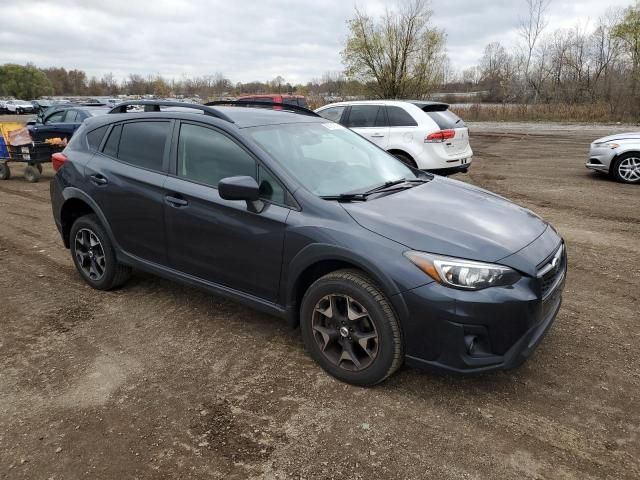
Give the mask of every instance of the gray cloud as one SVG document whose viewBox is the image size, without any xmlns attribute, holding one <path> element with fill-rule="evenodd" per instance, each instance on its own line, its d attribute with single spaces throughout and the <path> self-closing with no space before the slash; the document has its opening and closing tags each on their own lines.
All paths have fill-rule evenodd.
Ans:
<svg viewBox="0 0 640 480">
<path fill-rule="evenodd" d="M 204 0 L 110 0 L 102 1 L 62 0 L 3 0 L 0 35 L 0 62 L 33 63 L 39 66 L 60 66 L 83 69 L 93 76 L 112 71 L 119 79 L 129 73 L 158 74 L 171 78 L 221 72 L 234 81 L 267 80 L 282 74 L 289 82 L 301 82 L 320 77 L 324 72 L 342 70 L 340 52 L 347 34 L 346 20 L 353 15 L 353 0 L 319 0 L 311 3 L 295 0 L 264 0 L 259 3 L 246 1 Z M 477 62 L 486 43 L 496 40 L 513 41 L 519 16 L 522 12 L 522 2 L 506 0 L 432 0 L 435 23 L 447 33 L 447 48 L 454 68 L 467 67 Z M 627 6 L 631 0 L 609 0 L 608 4 L 597 0 L 555 0 L 549 12 L 551 28 L 596 19 L 609 5 Z M 357 1 L 358 6 L 372 12 L 379 12 L 392 3 L 380 1 Z"/>
</svg>

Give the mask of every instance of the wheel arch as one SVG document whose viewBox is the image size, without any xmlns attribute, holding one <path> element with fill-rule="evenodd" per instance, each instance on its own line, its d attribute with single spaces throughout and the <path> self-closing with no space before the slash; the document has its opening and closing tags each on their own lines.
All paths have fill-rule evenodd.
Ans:
<svg viewBox="0 0 640 480">
<path fill-rule="evenodd" d="M 300 252 L 289 265 L 287 275 L 285 295 L 286 294 L 285 302 L 287 314 L 287 322 L 292 329 L 299 325 L 299 313 L 303 296 L 309 287 L 318 279 L 331 272 L 343 269 L 352 269 L 361 271 L 377 284 L 390 302 L 394 305 L 399 314 L 403 314 L 406 307 L 401 300 L 396 284 L 388 274 L 364 258 L 355 254 L 351 251 L 331 245 L 319 245 L 315 244 L 307 247 Z"/>
<path fill-rule="evenodd" d="M 404 150 L 400 148 L 388 148 L 387 152 L 393 155 L 397 153 L 397 154 L 401 154 L 407 157 L 413 162 L 414 166 L 414 168 L 417 168 L 417 163 L 413 155 L 405 150 Z"/>
<path fill-rule="evenodd" d="M 66 248 L 70 248 L 70 234 L 71 228 L 76 219 L 89 214 L 95 214 L 106 231 L 114 245 L 117 245 L 108 222 L 98 205 L 85 193 L 77 188 L 69 187 L 63 191 L 64 201 L 60 209 L 60 217 L 63 241 Z"/>
</svg>

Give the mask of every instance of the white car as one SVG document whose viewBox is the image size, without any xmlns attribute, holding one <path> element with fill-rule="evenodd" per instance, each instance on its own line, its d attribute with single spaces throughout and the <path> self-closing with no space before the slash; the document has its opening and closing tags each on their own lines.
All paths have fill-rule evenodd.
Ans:
<svg viewBox="0 0 640 480">
<path fill-rule="evenodd" d="M 319 115 L 351 129 L 389 152 L 410 166 L 442 174 L 447 174 L 467 170 L 472 162 L 473 153 L 469 143 L 469 133 L 464 121 L 448 109 L 448 104 L 429 101 L 401 101 L 381 100 L 379 101 L 360 101 L 335 103 L 324 106 L 316 110 Z"/>
<path fill-rule="evenodd" d="M 8 100 L 5 105 L 6 110 L 10 113 L 20 114 L 27 113 L 34 113 L 35 109 L 32 103 L 26 101 L 20 100 Z"/>
<path fill-rule="evenodd" d="M 640 184 L 640 132 L 632 132 L 613 135 L 595 140 L 590 146 L 590 152 L 586 167 L 592 170 L 608 174 L 618 181 L 623 183 Z"/>
</svg>

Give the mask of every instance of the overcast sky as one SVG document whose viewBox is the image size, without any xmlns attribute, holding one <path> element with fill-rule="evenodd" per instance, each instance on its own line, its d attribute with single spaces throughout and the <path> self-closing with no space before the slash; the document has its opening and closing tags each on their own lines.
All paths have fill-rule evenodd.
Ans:
<svg viewBox="0 0 640 480">
<path fill-rule="evenodd" d="M 263 0 L 259 2 L 242 0 L 100 0 L 1 0 L 0 63 L 34 63 L 39 67 L 56 66 L 83 69 L 91 76 L 111 72 L 119 79 L 129 73 L 160 74 L 168 78 L 202 75 L 220 72 L 233 81 L 269 80 L 280 74 L 290 83 L 304 82 L 321 77 L 323 72 L 342 70 L 340 52 L 347 34 L 346 21 L 352 16 L 355 4 L 371 13 L 380 12 L 396 2 L 364 0 Z M 435 24 L 447 33 L 447 50 L 454 69 L 461 69 L 477 63 L 486 44 L 498 40 L 512 44 L 519 17 L 523 15 L 524 0 L 431 0 Z M 594 21 L 610 6 L 627 7 L 633 0 L 553 0 L 549 12 L 549 29 Z"/>
</svg>

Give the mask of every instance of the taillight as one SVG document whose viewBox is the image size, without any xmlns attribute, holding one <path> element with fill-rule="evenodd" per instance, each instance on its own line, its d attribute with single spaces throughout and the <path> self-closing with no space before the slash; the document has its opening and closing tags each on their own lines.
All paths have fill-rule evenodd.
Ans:
<svg viewBox="0 0 640 480">
<path fill-rule="evenodd" d="M 51 158 L 53 170 L 57 172 L 67 160 L 67 157 L 61 152 L 56 153 L 52 154 Z"/>
<path fill-rule="evenodd" d="M 445 130 L 439 131 L 426 135 L 424 141 L 426 143 L 440 143 L 450 139 L 454 138 L 456 133 L 454 129 L 449 129 Z"/>
</svg>

